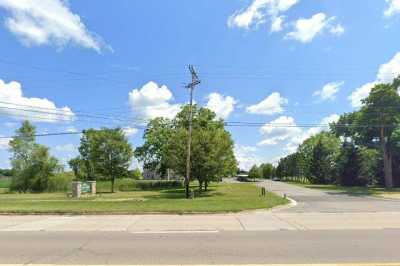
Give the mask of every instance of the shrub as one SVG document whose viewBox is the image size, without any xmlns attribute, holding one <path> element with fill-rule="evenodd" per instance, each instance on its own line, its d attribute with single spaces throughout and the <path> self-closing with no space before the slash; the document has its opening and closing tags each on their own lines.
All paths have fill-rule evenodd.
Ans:
<svg viewBox="0 0 400 266">
<path fill-rule="evenodd" d="M 71 184 L 74 178 L 74 174 L 71 172 L 66 172 L 62 173 L 59 173 L 49 177 L 47 191 L 50 192 L 65 192 L 69 190 L 71 186 Z"/>
</svg>

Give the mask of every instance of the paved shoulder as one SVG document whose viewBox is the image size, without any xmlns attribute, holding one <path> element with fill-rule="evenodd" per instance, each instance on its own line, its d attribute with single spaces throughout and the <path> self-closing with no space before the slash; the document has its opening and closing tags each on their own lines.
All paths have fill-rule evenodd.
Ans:
<svg viewBox="0 0 400 266">
<path fill-rule="evenodd" d="M 312 213 L 316 212 L 323 213 L 350 213 L 373 212 L 400 212 L 400 200 L 389 200 L 368 196 L 352 196 L 338 192 L 332 191 L 323 191 L 314 189 L 310 189 L 282 182 L 268 181 L 264 181 L 259 185 L 266 187 L 268 190 L 281 195 L 285 194 L 289 197 L 297 201 L 297 206 L 292 208 L 279 211 L 280 212 L 301 212 Z"/>
</svg>

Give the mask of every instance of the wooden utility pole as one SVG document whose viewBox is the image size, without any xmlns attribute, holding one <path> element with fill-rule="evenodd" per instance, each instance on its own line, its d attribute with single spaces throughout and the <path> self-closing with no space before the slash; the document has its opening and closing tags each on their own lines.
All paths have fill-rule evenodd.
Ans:
<svg viewBox="0 0 400 266">
<path fill-rule="evenodd" d="M 185 184 L 185 193 L 187 200 L 190 196 L 190 192 L 189 187 L 190 181 L 191 153 L 191 149 L 192 127 L 192 122 L 193 116 L 192 112 L 193 106 L 193 91 L 195 87 L 195 86 L 199 85 L 201 81 L 199 79 L 193 66 L 189 64 L 189 70 L 191 74 L 192 80 L 189 84 L 185 86 L 189 91 L 190 95 L 189 110 L 189 123 L 188 132 L 187 153 L 186 171 Z"/>
</svg>

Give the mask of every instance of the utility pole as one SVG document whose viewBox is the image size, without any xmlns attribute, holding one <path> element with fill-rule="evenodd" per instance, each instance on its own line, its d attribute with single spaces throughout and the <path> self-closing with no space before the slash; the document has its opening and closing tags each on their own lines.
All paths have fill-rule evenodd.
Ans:
<svg viewBox="0 0 400 266">
<path fill-rule="evenodd" d="M 190 182 L 190 178 L 191 170 L 190 172 L 191 162 L 191 149 L 192 127 L 192 122 L 193 116 L 192 112 L 193 106 L 193 91 L 195 87 L 195 86 L 199 85 L 201 81 L 198 77 L 194 68 L 192 65 L 189 65 L 189 70 L 191 74 L 192 80 L 189 84 L 184 87 L 188 89 L 189 89 L 190 96 L 189 109 L 189 125 L 188 132 L 187 153 L 186 171 L 185 184 L 185 192 L 187 200 L 190 196 L 189 186 Z"/>
</svg>

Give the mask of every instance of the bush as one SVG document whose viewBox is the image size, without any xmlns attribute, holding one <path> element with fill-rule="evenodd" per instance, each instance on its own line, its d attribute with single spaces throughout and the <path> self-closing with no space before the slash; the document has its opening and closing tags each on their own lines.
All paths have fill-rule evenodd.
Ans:
<svg viewBox="0 0 400 266">
<path fill-rule="evenodd" d="M 59 173 L 49 177 L 47 191 L 50 192 L 65 192 L 71 189 L 71 184 L 74 178 L 74 174 L 71 172 L 65 172 L 63 173 Z"/>
<path fill-rule="evenodd" d="M 178 188 L 182 188 L 183 186 L 182 182 L 177 180 L 173 180 L 169 181 L 165 180 L 160 180 L 156 181 L 152 180 L 147 181 L 143 180 L 137 181 L 138 180 L 126 179 L 122 179 L 118 182 L 120 183 L 118 188 L 121 191 L 148 190 L 156 190 L 165 189 Z"/>
</svg>

